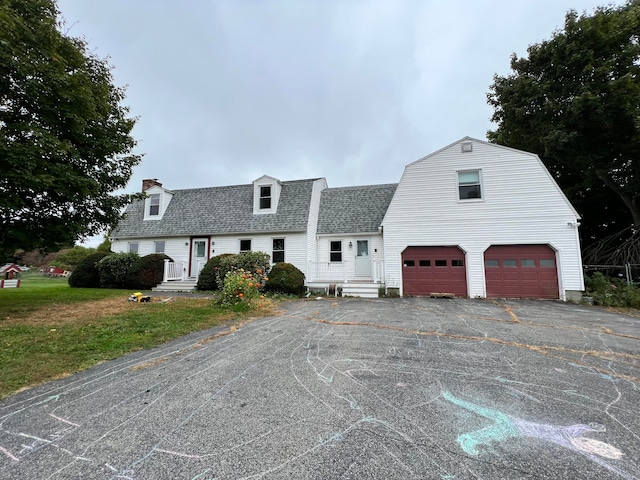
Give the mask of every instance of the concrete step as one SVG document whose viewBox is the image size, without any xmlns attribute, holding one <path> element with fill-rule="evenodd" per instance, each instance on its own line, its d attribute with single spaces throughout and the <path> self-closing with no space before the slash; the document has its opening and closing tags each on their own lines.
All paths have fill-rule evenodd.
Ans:
<svg viewBox="0 0 640 480">
<path fill-rule="evenodd" d="M 197 283 L 196 281 L 167 281 L 169 282 L 164 282 L 157 286 L 152 288 L 152 291 L 163 292 L 186 292 L 195 290 Z"/>
<path fill-rule="evenodd" d="M 377 283 L 365 284 L 349 284 L 347 283 L 342 285 L 342 296 L 345 297 L 349 296 L 353 297 L 372 298 L 378 298 L 378 292 L 379 286 Z"/>
</svg>

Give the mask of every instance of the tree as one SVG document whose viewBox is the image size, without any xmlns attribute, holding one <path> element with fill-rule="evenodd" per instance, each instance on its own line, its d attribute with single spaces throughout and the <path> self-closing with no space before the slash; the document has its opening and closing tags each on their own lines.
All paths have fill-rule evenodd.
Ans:
<svg viewBox="0 0 640 480">
<path fill-rule="evenodd" d="M 514 54 L 511 59 L 511 75 L 495 76 L 487 100 L 494 109 L 492 119 L 497 125 L 496 130 L 488 133 L 489 141 L 537 153 L 583 218 L 583 240 L 595 241 L 633 225 L 636 231 L 640 229 L 640 0 L 632 0 L 621 6 L 598 7 L 591 16 L 570 11 L 566 15 L 564 29 L 553 33 L 551 39 L 528 47 L 528 58 L 519 58 Z"/>
<path fill-rule="evenodd" d="M 117 222 L 123 208 L 136 195 L 112 194 L 126 185 L 141 157 L 131 153 L 136 144 L 130 133 L 136 121 L 121 103 L 124 98 L 124 89 L 113 85 L 110 64 L 88 51 L 86 41 L 61 34 L 57 8 L 54 0 L 0 0 L 0 250 L 12 252 L 18 247 L 27 251 L 42 247 L 54 251 L 109 228 Z"/>
</svg>

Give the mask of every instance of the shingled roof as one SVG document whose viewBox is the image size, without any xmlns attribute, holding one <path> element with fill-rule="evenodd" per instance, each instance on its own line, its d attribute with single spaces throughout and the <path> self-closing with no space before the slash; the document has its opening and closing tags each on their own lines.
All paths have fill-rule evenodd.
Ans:
<svg viewBox="0 0 640 480">
<path fill-rule="evenodd" d="M 397 183 L 378 185 L 332 188 L 328 188 L 322 191 L 321 196 L 318 229 L 317 234 L 367 233 L 377 232 L 397 187 Z"/>
<path fill-rule="evenodd" d="M 144 213 L 144 201 L 136 201 L 129 205 L 124 216 L 112 233 L 111 237 L 155 237 L 188 235 L 245 234 L 263 232 L 280 232 L 303 231 L 307 229 L 313 183 L 316 179 L 281 182 L 282 186 L 277 212 L 273 214 L 253 214 L 253 184 L 230 186 L 177 190 L 171 190 L 173 196 L 161 219 L 143 221 Z"/>
</svg>

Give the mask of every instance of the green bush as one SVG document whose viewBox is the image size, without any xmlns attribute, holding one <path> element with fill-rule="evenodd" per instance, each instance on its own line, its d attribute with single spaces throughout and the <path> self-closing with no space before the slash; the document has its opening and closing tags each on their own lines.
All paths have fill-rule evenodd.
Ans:
<svg viewBox="0 0 640 480">
<path fill-rule="evenodd" d="M 165 254 L 150 254 L 145 256 L 137 258 L 130 268 L 126 276 L 125 284 L 126 288 L 138 290 L 148 290 L 162 283 L 164 270 L 164 259 L 173 260 Z"/>
<path fill-rule="evenodd" d="M 219 290 L 224 289 L 224 280 L 227 273 L 236 270 L 242 269 L 264 275 L 268 274 L 270 267 L 270 257 L 267 253 L 250 251 L 248 252 L 242 252 L 238 254 L 228 255 L 221 258 L 218 268 L 216 278 Z"/>
<path fill-rule="evenodd" d="M 68 279 L 68 282 L 71 287 L 80 288 L 100 288 L 100 276 L 97 263 L 106 257 L 113 254 L 106 252 L 97 252 L 91 254 L 83 259 L 72 272 Z"/>
<path fill-rule="evenodd" d="M 225 306 L 233 306 L 242 303 L 246 303 L 250 307 L 252 301 L 260 297 L 264 281 L 264 275 L 259 273 L 246 270 L 242 269 L 230 271 L 225 276 L 221 299 L 221 304 Z"/>
<path fill-rule="evenodd" d="M 107 288 L 127 288 L 126 282 L 127 277 L 132 267 L 140 257 L 137 253 L 131 252 L 125 253 L 115 253 L 105 257 L 97 263 L 100 279 L 100 287 Z"/>
<path fill-rule="evenodd" d="M 50 266 L 55 266 L 72 272 L 85 258 L 94 253 L 96 253 L 96 249 L 79 246 L 74 246 L 73 248 L 60 251 L 54 260 L 50 262 Z"/>
<path fill-rule="evenodd" d="M 618 307 L 640 308 L 640 287 L 633 285 L 628 285 L 625 281 L 615 278 L 610 278 L 605 276 L 599 272 L 595 272 L 593 275 L 584 277 L 587 289 L 587 294 L 592 297 L 595 305 Z"/>
<path fill-rule="evenodd" d="M 222 254 L 213 257 L 208 261 L 198 276 L 198 281 L 196 287 L 197 290 L 206 291 L 214 291 L 219 289 L 218 274 L 220 263 L 223 258 L 234 255 L 232 254 Z"/>
<path fill-rule="evenodd" d="M 283 262 L 275 264 L 269 273 L 268 278 L 265 284 L 265 291 L 289 294 L 300 295 L 305 292 L 305 274 L 292 264 Z"/>
</svg>

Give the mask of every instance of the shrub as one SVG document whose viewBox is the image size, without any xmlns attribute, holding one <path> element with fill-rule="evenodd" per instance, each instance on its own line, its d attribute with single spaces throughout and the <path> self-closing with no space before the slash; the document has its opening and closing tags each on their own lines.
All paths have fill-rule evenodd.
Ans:
<svg viewBox="0 0 640 480">
<path fill-rule="evenodd" d="M 265 278 L 262 273 L 249 271 L 243 269 L 239 269 L 228 272 L 225 276 L 222 291 L 221 304 L 227 306 L 233 306 L 242 303 L 244 303 L 250 306 L 251 301 L 260 297 Z"/>
<path fill-rule="evenodd" d="M 596 272 L 591 276 L 586 276 L 585 281 L 588 295 L 592 296 L 595 305 L 609 306 L 614 307 L 623 307 L 640 308 L 640 288 L 634 285 L 629 285 L 624 281 L 619 279 L 606 277 L 601 272 Z"/>
<path fill-rule="evenodd" d="M 162 283 L 164 270 L 164 259 L 173 260 L 165 254 L 150 254 L 145 256 L 137 258 L 131 266 L 126 276 L 125 287 L 138 290 L 148 290 Z"/>
<path fill-rule="evenodd" d="M 217 275 L 218 288 L 221 290 L 224 288 L 225 278 L 228 272 L 243 269 L 246 271 L 255 272 L 262 274 L 268 274 L 270 267 L 270 257 L 267 253 L 261 252 L 253 252 L 242 252 L 238 254 L 228 255 L 221 258 L 218 268 Z"/>
<path fill-rule="evenodd" d="M 196 288 L 199 290 L 211 291 L 219 289 L 219 283 L 225 283 L 218 281 L 219 271 L 219 267 L 222 259 L 226 257 L 233 256 L 233 254 L 222 254 L 213 257 L 208 261 L 198 276 L 198 280 Z"/>
<path fill-rule="evenodd" d="M 126 288 L 126 279 L 134 263 L 140 258 L 138 254 L 133 252 L 115 253 L 105 257 L 97 263 L 100 279 L 100 286 L 104 288 Z"/>
<path fill-rule="evenodd" d="M 283 262 L 275 264 L 269 273 L 268 279 L 265 284 L 265 291 L 289 294 L 300 295 L 305 292 L 305 274 L 292 264 Z"/>
<path fill-rule="evenodd" d="M 71 287 L 82 288 L 96 288 L 100 287 L 100 277 L 97 263 L 106 257 L 113 254 L 106 252 L 96 252 L 84 258 L 76 267 L 68 278 L 68 282 Z"/>
<path fill-rule="evenodd" d="M 96 249 L 79 246 L 75 246 L 70 249 L 61 250 L 53 261 L 49 262 L 51 266 L 55 266 L 67 270 L 72 271 L 87 257 L 96 252 Z"/>
</svg>

